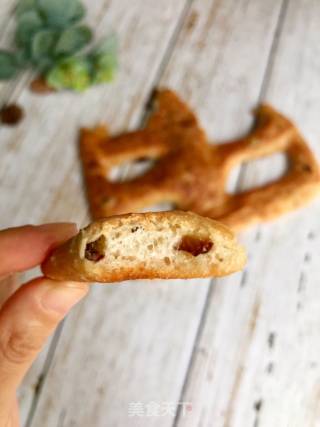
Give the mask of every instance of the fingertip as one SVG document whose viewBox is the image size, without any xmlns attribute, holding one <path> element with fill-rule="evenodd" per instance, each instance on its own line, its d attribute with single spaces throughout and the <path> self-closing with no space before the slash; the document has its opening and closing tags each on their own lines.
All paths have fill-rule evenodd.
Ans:
<svg viewBox="0 0 320 427">
<path fill-rule="evenodd" d="M 9 311 L 12 319 L 24 317 L 26 322 L 33 320 L 38 323 L 58 323 L 71 309 L 75 305 L 87 295 L 89 287 L 88 284 L 75 282 L 59 282 L 43 277 L 39 277 L 22 286 L 12 297 L 7 300 L 3 308 L 3 313 L 7 318 Z"/>
<path fill-rule="evenodd" d="M 0 276 L 9 274 L 16 272 L 25 270 L 41 264 L 53 248 L 63 243 L 75 235 L 78 231 L 77 225 L 73 223 L 54 223 L 36 226 L 31 225 L 3 230 L 0 233 L 0 255 L 1 261 L 0 272 Z"/>
<path fill-rule="evenodd" d="M 74 282 L 60 282 L 44 278 L 42 282 L 43 291 L 40 296 L 40 302 L 44 310 L 56 313 L 63 316 L 67 314 L 71 309 L 75 305 L 87 295 L 89 288 L 88 284 L 84 283 Z"/>
</svg>

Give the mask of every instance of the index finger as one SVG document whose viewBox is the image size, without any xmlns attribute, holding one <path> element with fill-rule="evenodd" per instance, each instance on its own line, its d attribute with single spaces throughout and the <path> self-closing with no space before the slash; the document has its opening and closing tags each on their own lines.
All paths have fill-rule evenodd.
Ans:
<svg viewBox="0 0 320 427">
<path fill-rule="evenodd" d="M 77 228 L 76 224 L 70 223 L 54 223 L 37 226 L 28 225 L 22 227 L 12 228 L 0 231 L 0 278 L 13 273 L 23 271 L 34 267 L 42 263 L 52 249 L 56 246 L 74 236 L 77 232 Z"/>
</svg>

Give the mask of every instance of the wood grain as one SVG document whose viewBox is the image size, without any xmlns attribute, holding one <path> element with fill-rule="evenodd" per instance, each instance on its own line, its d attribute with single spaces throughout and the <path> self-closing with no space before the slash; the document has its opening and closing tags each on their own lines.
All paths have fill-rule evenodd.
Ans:
<svg viewBox="0 0 320 427">
<path fill-rule="evenodd" d="M 45 351 L 31 370 L 21 391 L 24 422 L 35 392 L 40 398 L 31 426 L 78 426 L 145 426 L 284 427 L 317 426 L 319 422 L 319 308 L 319 219 L 320 205 L 318 201 L 313 207 L 247 233 L 242 238 L 249 250 L 250 262 L 244 274 L 230 277 L 211 286 L 206 282 L 137 283 L 106 287 L 94 287 L 89 298 L 77 308 L 67 320 L 54 356 L 55 340 L 49 353 Z M 211 138 L 219 140 L 235 136 L 247 130 L 251 123 L 249 112 L 261 95 L 295 120 L 319 156 L 319 75 L 318 34 L 320 5 L 311 0 L 257 2 L 253 0 L 195 0 L 184 22 L 189 1 L 163 1 L 116 1 L 91 1 L 89 13 L 99 33 L 112 26 L 121 34 L 122 71 L 115 85 L 94 89 L 82 97 L 69 94 L 40 98 L 30 94 L 26 88 L 28 75 L 9 85 L 0 85 L 0 98 L 16 100 L 24 105 L 28 113 L 26 121 L 15 130 L 1 128 L 1 226 L 68 219 L 84 223 L 87 219 L 75 142 L 77 127 L 107 120 L 113 132 L 137 126 L 144 114 L 144 106 L 156 81 L 175 88 L 195 107 Z M 180 411 L 178 417 L 128 417 L 129 402 L 158 403 L 191 402 L 192 408 L 186 415 Z M 280 173 L 281 163 L 278 159 L 258 161 L 242 170 L 239 184 L 242 189 L 263 182 Z M 6 19 L 12 5 L 5 1 L 0 13 L 0 35 L 3 45 L 8 43 L 14 21 Z M 44 373 L 46 378 L 40 394 L 37 386 Z M 240 174 L 235 173 L 229 185 L 233 189 Z"/>
<path fill-rule="evenodd" d="M 35 223 L 71 220 L 83 224 L 88 221 L 86 204 L 83 192 L 76 144 L 79 127 L 108 121 L 112 131 L 117 132 L 137 125 L 154 83 L 164 55 L 169 45 L 187 3 L 183 0 L 169 1 L 162 5 L 153 1 L 145 2 L 141 0 L 136 2 L 134 8 L 129 1 L 87 1 L 89 22 L 95 26 L 98 37 L 114 29 L 120 36 L 120 48 L 121 70 L 116 82 L 109 86 L 103 86 L 93 89 L 82 96 L 67 93 L 41 97 L 29 92 L 27 85 L 31 75 L 26 75 L 11 83 L 1 85 L 0 94 L 1 102 L 16 101 L 26 109 L 26 120 L 17 128 L 1 128 L 1 142 L 0 146 L 1 164 L 0 172 L 1 192 L 1 228 L 26 223 Z M 22 423 L 24 424 L 34 396 L 38 392 L 46 362 L 47 352 L 44 351 L 29 373 L 20 391 L 20 403 L 22 410 Z M 13 3 L 8 1 L 1 5 L 1 17 L 0 34 L 2 46 L 9 46 L 14 24 L 13 18 L 7 19 Z"/>
<path fill-rule="evenodd" d="M 73 313 L 66 324 L 50 371 L 41 394 L 38 407 L 31 426 L 41 426 L 45 418 L 47 426 L 89 425 L 114 427 L 127 425 L 170 426 L 175 422 L 173 416 L 161 417 L 128 418 L 128 405 L 133 402 L 151 403 L 178 402 L 202 318 L 209 289 L 208 282 L 193 281 L 189 283 L 178 281 L 178 283 L 146 283 L 126 284 L 116 287 L 96 287 L 82 307 Z M 247 113 L 258 97 L 280 9 L 276 1 L 264 4 L 253 1 L 238 1 L 236 7 L 232 0 L 220 1 L 199 0 L 194 2 L 171 56 L 167 67 L 162 61 L 161 69 L 164 73 L 160 83 L 177 89 L 197 110 L 211 137 L 216 134 L 218 138 L 234 135 L 246 129 L 252 120 Z M 106 119 L 119 118 L 125 115 L 117 102 L 107 111 Z M 146 63 L 140 63 L 140 80 L 146 79 Z M 132 76 L 124 75 L 126 91 L 132 80 Z M 117 90 L 112 96 L 126 97 L 128 93 Z M 149 36 L 140 28 L 140 38 L 145 41 Z M 60 212 L 70 212 L 64 204 Z M 64 188 L 70 188 L 70 181 L 65 181 Z M 260 61 L 253 63 L 252 58 L 259 56 Z M 69 179 L 77 179 L 74 170 Z M 158 8 L 157 12 L 161 17 L 164 12 Z"/>
<path fill-rule="evenodd" d="M 186 419 L 180 418 L 176 425 L 186 427 L 204 426 L 227 427 L 252 426 L 256 427 L 319 426 L 319 331 L 319 264 L 317 260 L 320 241 L 319 215 L 320 205 L 318 200 L 311 207 L 247 233 L 243 238 L 250 251 L 249 265 L 240 282 L 230 278 L 222 283 L 218 282 L 214 288 L 186 387 L 183 399 L 192 401 L 194 406 L 193 416 Z M 284 22 L 275 47 L 265 86 L 265 99 L 294 119 L 316 153 L 320 158 L 319 133 L 319 77 L 318 33 L 320 6 L 317 2 L 307 0 L 286 2 L 283 16 Z M 266 180 L 271 171 L 276 172 L 277 166 L 267 160 L 247 167 L 241 181 L 241 188 L 251 186 L 259 180 Z"/>
</svg>

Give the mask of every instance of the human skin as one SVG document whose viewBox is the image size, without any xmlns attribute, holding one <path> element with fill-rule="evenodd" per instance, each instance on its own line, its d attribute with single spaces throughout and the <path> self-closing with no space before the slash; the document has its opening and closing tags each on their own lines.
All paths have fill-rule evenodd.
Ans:
<svg viewBox="0 0 320 427">
<path fill-rule="evenodd" d="M 58 324 L 76 303 L 84 297 L 88 290 L 88 285 L 83 283 L 67 282 L 57 282 L 44 277 L 39 277 L 21 286 L 17 291 L 13 292 L 12 278 L 15 273 L 22 272 L 41 264 L 52 249 L 77 233 L 77 228 L 75 224 L 67 223 L 58 223 L 39 226 L 25 226 L 0 231 L 0 385 L 0 426 L 7 427 L 19 427 L 19 411 L 16 396 L 16 392 L 23 378 L 43 346 Z"/>
</svg>

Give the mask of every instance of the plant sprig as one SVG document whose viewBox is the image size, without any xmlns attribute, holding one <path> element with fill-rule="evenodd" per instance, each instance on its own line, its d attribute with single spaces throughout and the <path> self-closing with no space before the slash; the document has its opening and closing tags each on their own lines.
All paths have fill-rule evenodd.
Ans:
<svg viewBox="0 0 320 427">
<path fill-rule="evenodd" d="M 15 33 L 15 52 L 0 50 L 0 80 L 8 80 L 14 78 L 22 71 L 31 67 L 43 77 L 49 87 L 58 90 L 68 89 L 76 91 L 83 91 L 92 85 L 113 81 L 117 67 L 117 43 L 114 35 L 108 37 L 92 46 L 93 32 L 89 27 L 81 22 L 85 15 L 85 9 L 80 0 L 20 0 L 16 8 L 17 27 Z"/>
</svg>

